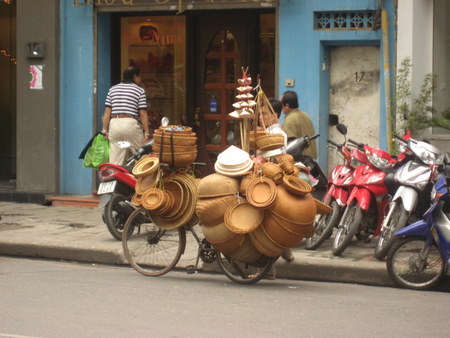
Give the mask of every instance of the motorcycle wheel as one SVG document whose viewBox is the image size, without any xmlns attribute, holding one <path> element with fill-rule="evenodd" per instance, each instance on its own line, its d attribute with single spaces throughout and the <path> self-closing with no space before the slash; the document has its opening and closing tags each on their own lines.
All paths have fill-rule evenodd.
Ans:
<svg viewBox="0 0 450 338">
<path fill-rule="evenodd" d="M 329 238 L 333 231 L 333 229 L 337 224 L 339 220 L 340 212 L 339 206 L 335 200 L 330 203 L 330 207 L 333 209 L 330 214 L 324 215 L 319 215 L 314 225 L 314 232 L 312 236 L 306 239 L 305 248 L 308 250 L 315 250 L 320 247 L 325 240 Z"/>
<path fill-rule="evenodd" d="M 108 230 L 113 237 L 119 241 L 123 240 L 122 239 L 122 235 L 124 227 L 128 217 L 129 216 L 119 212 L 119 203 L 126 201 L 125 195 L 117 194 L 113 194 L 110 200 L 104 208 L 103 215 L 103 219 L 106 225 Z"/>
<path fill-rule="evenodd" d="M 267 257 L 263 257 L 264 263 L 263 261 L 262 267 L 259 268 L 254 265 L 237 261 L 230 257 L 225 255 L 217 250 L 216 255 L 219 266 L 224 274 L 231 280 L 236 283 L 249 285 L 257 282 L 266 276 L 272 266 L 277 258 Z"/>
<path fill-rule="evenodd" d="M 424 290 L 431 289 L 440 283 L 444 277 L 445 273 L 444 269 L 445 263 L 441 253 L 434 243 L 428 247 L 424 238 L 416 237 L 405 237 L 394 244 L 387 257 L 387 268 L 389 275 L 396 284 L 401 287 L 417 290 Z"/>
<path fill-rule="evenodd" d="M 139 208 L 131 214 L 126 223 L 122 243 L 124 254 L 131 266 L 138 272 L 146 276 L 160 276 L 172 270 L 178 262 L 185 248 L 186 242 L 186 233 L 184 227 L 171 230 L 167 230 L 163 229 L 156 224 L 148 217 L 147 212 L 144 208 Z"/>
<path fill-rule="evenodd" d="M 409 214 L 404 208 L 401 201 L 398 199 L 393 207 L 395 209 L 390 213 L 390 217 L 386 223 L 386 228 L 382 232 L 379 237 L 375 249 L 375 257 L 380 260 L 384 259 L 388 253 L 390 249 L 394 243 L 398 238 L 395 236 L 395 232 L 405 226 L 407 222 Z"/>
<path fill-rule="evenodd" d="M 348 207 L 350 208 L 343 219 L 342 223 L 339 227 L 334 240 L 332 249 L 333 255 L 338 256 L 342 254 L 350 243 L 353 237 L 356 233 L 362 220 L 363 216 L 363 210 L 359 206 L 356 200 Z"/>
</svg>

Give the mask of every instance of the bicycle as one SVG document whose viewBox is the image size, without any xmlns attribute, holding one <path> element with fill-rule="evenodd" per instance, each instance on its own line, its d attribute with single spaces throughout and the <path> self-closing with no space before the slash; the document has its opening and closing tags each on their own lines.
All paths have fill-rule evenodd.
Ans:
<svg viewBox="0 0 450 338">
<path fill-rule="evenodd" d="M 253 284 L 264 278 L 277 258 L 263 256 L 255 263 L 251 264 L 240 262 L 214 249 L 208 241 L 200 236 L 194 228 L 198 224 L 192 220 L 183 226 L 171 230 L 163 229 L 153 222 L 147 210 L 141 207 L 135 210 L 126 221 L 122 237 L 122 244 L 125 257 L 133 268 L 138 272 L 146 276 L 162 276 L 175 268 L 186 248 L 186 231 L 191 232 L 198 245 L 198 251 L 195 264 L 187 267 L 187 273 L 193 273 L 197 271 L 200 259 L 206 263 L 212 263 L 217 260 L 219 266 L 223 273 L 232 281 L 241 284 Z M 257 274 L 258 269 L 263 270 Z"/>
</svg>

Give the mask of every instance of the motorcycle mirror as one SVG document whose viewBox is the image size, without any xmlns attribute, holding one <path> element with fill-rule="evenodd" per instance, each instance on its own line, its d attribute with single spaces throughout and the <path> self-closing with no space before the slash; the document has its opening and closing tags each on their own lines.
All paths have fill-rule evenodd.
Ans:
<svg viewBox="0 0 450 338">
<path fill-rule="evenodd" d="M 163 117 L 161 120 L 161 125 L 164 126 L 164 127 L 169 125 L 169 119 L 167 117 Z"/>
<path fill-rule="evenodd" d="M 345 135 L 347 134 L 347 129 L 345 125 L 341 123 L 340 123 L 336 125 L 337 130 L 342 134 Z"/>
</svg>

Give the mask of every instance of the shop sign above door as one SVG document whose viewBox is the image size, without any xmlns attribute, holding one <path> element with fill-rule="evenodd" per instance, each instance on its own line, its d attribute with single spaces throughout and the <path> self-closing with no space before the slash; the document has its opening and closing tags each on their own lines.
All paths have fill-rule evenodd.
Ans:
<svg viewBox="0 0 450 338">
<path fill-rule="evenodd" d="M 86 6 L 93 5 L 97 7 L 108 7 L 131 6 L 141 7 L 144 6 L 168 6 L 168 9 L 188 10 L 197 9 L 203 9 L 207 7 L 219 7 L 225 5 L 232 5 L 235 7 L 256 7 L 275 7 L 278 3 L 279 0 L 209 0 L 197 0 L 194 2 L 186 0 L 73 0 L 74 6 Z"/>
</svg>

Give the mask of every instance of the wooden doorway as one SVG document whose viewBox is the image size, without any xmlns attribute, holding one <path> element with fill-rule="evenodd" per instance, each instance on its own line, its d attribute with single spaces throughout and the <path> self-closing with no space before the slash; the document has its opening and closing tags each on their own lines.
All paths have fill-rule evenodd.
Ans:
<svg viewBox="0 0 450 338">
<path fill-rule="evenodd" d="M 241 67 L 249 67 L 249 73 L 255 77 L 259 72 L 259 66 L 257 60 L 259 36 L 259 13 L 249 12 L 244 13 L 226 12 L 212 12 L 192 16 L 194 46 L 192 56 L 193 75 L 194 123 L 198 122 L 196 129 L 198 136 L 198 160 L 207 164 L 202 171 L 203 176 L 213 172 L 213 165 L 218 154 L 229 146 L 235 144 L 239 144 L 238 121 L 227 115 L 234 110 L 232 105 L 235 101 L 237 80 L 242 74 Z"/>
</svg>

